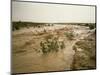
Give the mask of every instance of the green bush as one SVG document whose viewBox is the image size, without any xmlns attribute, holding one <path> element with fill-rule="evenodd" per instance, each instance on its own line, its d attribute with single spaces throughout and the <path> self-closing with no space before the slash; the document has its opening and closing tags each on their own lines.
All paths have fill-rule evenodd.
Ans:
<svg viewBox="0 0 100 75">
<path fill-rule="evenodd" d="M 45 37 L 45 41 L 41 41 L 40 44 L 41 49 L 44 55 L 45 54 L 46 54 L 50 52 L 59 52 L 57 51 L 61 50 L 65 48 L 65 44 L 64 41 L 59 41 L 57 37 L 51 37 L 54 35 L 49 35 Z"/>
</svg>

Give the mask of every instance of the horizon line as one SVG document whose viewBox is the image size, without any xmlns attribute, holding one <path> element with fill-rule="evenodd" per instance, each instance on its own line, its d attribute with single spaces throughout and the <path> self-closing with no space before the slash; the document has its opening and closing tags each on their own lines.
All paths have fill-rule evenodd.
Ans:
<svg viewBox="0 0 100 75">
<path fill-rule="evenodd" d="M 30 21 L 24 21 L 18 20 L 20 21 L 11 21 L 14 22 L 24 22 L 37 23 L 97 23 L 95 22 L 42 22 Z"/>
</svg>

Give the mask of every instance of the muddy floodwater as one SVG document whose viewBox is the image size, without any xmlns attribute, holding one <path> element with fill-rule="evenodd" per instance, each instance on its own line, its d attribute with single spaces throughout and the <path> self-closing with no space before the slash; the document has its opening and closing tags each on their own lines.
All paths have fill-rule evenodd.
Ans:
<svg viewBox="0 0 100 75">
<path fill-rule="evenodd" d="M 89 27 L 77 25 L 59 25 L 55 24 L 52 26 L 46 26 L 38 28 L 31 27 L 27 28 L 23 28 L 19 30 L 13 31 L 12 34 L 12 72 L 15 73 L 20 73 L 33 72 L 37 72 L 54 71 L 71 70 L 73 70 L 72 65 L 73 65 L 73 61 L 75 61 L 75 55 L 76 51 L 73 48 L 77 42 L 89 36 L 91 31 L 89 28 Z M 46 40 L 45 37 L 51 35 L 53 36 L 50 38 L 56 37 L 57 39 L 58 45 L 60 41 L 64 43 L 64 48 L 63 46 L 59 47 L 58 47 L 56 51 L 52 51 L 44 53 L 43 52 L 41 47 L 42 47 L 40 43 L 45 41 Z M 70 32 L 74 33 L 73 34 L 72 37 L 68 37 L 71 36 L 67 33 Z M 78 52 L 77 53 L 81 51 L 82 50 L 77 47 Z M 95 64 L 93 63 L 92 63 L 93 65 Z"/>
</svg>

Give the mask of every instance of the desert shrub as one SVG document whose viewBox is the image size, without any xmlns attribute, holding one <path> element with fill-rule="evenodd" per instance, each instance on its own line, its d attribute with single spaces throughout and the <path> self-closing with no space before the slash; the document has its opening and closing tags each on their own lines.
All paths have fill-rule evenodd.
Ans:
<svg viewBox="0 0 100 75">
<path fill-rule="evenodd" d="M 83 25 L 85 26 L 87 26 L 91 29 L 94 29 L 96 26 L 96 24 L 92 23 L 88 24 Z"/>
<path fill-rule="evenodd" d="M 65 35 L 69 40 L 73 40 L 74 36 L 74 33 L 72 32 L 66 32 Z"/>
<path fill-rule="evenodd" d="M 95 28 L 95 24 L 90 24 L 89 27 L 90 29 L 94 29 Z"/>
<path fill-rule="evenodd" d="M 61 50 L 65 48 L 65 44 L 64 41 L 58 41 L 60 40 L 56 37 L 51 37 L 54 35 L 49 35 L 45 37 L 45 41 L 41 41 L 40 44 L 41 49 L 44 55 L 45 54 L 46 54 L 50 52 L 59 52 L 57 51 Z"/>
<path fill-rule="evenodd" d="M 21 29 L 20 28 L 20 27 L 16 25 L 15 28 L 17 30 Z"/>
</svg>

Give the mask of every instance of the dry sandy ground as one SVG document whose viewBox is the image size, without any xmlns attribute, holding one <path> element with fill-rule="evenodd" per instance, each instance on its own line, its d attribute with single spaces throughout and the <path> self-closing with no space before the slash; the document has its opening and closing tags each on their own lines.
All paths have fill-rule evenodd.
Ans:
<svg viewBox="0 0 100 75">
<path fill-rule="evenodd" d="M 53 25 L 55 26 L 40 28 L 34 28 L 30 27 L 29 29 L 25 28 L 17 31 L 14 31 L 12 34 L 12 48 L 13 46 L 12 51 L 12 72 L 15 73 L 21 73 L 32 72 L 36 72 L 53 71 L 70 70 L 71 70 L 71 66 L 73 61 L 73 57 L 75 53 L 73 49 L 72 48 L 75 43 L 79 40 L 87 36 L 87 34 L 89 30 L 89 28 L 83 26 L 69 25 Z M 46 55 L 43 55 L 41 51 L 40 50 L 40 46 L 39 44 L 41 40 L 43 40 L 44 37 L 50 33 L 53 34 L 58 35 L 60 40 L 64 40 L 65 46 L 65 48 L 64 49 L 57 52 L 53 52 Z M 63 33 L 67 31 L 70 31 L 71 30 L 73 31 L 75 36 L 74 40 L 68 40 Z M 47 32 L 42 34 L 42 33 L 45 28 L 46 31 Z M 55 33 L 57 33 L 58 31 L 59 35 Z M 43 35 L 38 35 L 41 34 Z"/>
</svg>

